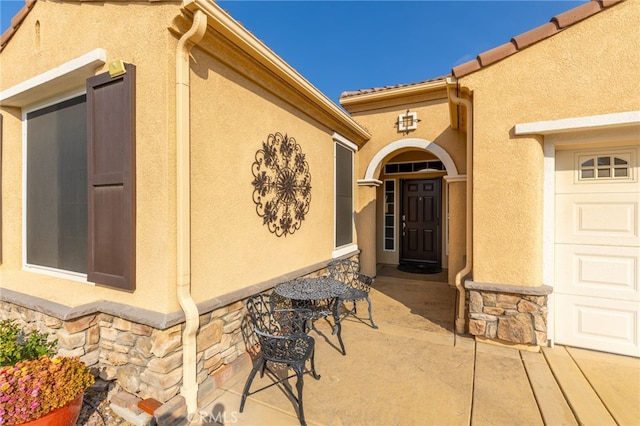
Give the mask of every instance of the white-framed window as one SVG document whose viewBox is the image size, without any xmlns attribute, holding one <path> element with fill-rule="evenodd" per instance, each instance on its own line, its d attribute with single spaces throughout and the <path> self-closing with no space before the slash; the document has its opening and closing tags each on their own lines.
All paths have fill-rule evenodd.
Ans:
<svg viewBox="0 0 640 426">
<path fill-rule="evenodd" d="M 384 251 L 396 251 L 396 184 L 396 180 L 392 179 L 384 180 L 384 200 L 383 223 L 383 247 Z"/>
<path fill-rule="evenodd" d="M 357 146 L 338 134 L 333 134 L 334 146 L 334 168 L 335 172 L 334 181 L 335 200 L 334 209 L 335 226 L 334 243 L 334 255 L 340 255 L 344 252 L 355 250 L 354 237 L 354 156 Z"/>
<path fill-rule="evenodd" d="M 106 63 L 106 49 L 98 48 L 6 89 L 0 92 L 0 104 L 22 109 L 23 139 L 23 267 L 43 273 L 128 291 L 135 291 L 135 229 L 136 205 L 135 201 L 136 69 L 134 64 L 124 64 L 124 71 L 113 75 L 107 72 L 96 75 L 95 71 Z"/>
<path fill-rule="evenodd" d="M 24 172 L 25 242 L 25 265 L 30 267 L 79 276 L 86 279 L 87 264 L 87 118 L 86 94 L 81 93 L 54 102 L 23 110 L 25 141 L 24 158 L 26 167 Z"/>
</svg>

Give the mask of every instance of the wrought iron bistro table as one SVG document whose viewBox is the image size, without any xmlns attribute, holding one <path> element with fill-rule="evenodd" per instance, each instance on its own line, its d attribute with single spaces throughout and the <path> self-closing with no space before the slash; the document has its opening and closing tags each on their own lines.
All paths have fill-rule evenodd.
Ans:
<svg viewBox="0 0 640 426">
<path fill-rule="evenodd" d="M 341 326 L 338 308 L 338 297 L 348 289 L 346 284 L 341 281 L 333 279 L 329 277 L 316 277 L 312 278 L 301 278 L 281 283 L 276 286 L 274 290 L 279 296 L 290 299 L 294 307 L 302 307 L 314 310 L 315 319 L 327 316 L 332 313 L 334 321 L 333 334 L 337 335 L 343 355 L 347 355 L 345 349 L 341 336 Z"/>
</svg>

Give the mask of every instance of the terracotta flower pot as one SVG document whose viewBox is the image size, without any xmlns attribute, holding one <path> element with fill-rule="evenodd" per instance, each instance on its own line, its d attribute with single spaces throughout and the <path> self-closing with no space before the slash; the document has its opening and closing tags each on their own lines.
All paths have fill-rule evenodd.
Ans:
<svg viewBox="0 0 640 426">
<path fill-rule="evenodd" d="M 82 407 L 83 393 L 80 393 L 75 399 L 64 406 L 52 411 L 46 415 L 38 419 L 20 424 L 20 426 L 74 426 L 79 416 Z"/>
</svg>

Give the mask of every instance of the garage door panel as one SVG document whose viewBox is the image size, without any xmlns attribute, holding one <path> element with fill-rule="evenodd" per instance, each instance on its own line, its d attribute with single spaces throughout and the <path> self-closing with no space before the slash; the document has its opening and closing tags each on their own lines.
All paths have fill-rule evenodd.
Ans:
<svg viewBox="0 0 640 426">
<path fill-rule="evenodd" d="M 640 268 L 640 250 L 632 247 L 609 247 L 605 253 L 601 246 L 574 245 L 556 245 L 556 255 L 566 261 L 556 264 L 556 292 L 566 294 L 574 294 L 578 295 L 640 301 L 640 290 L 638 286 L 638 272 Z"/>
<path fill-rule="evenodd" d="M 556 243 L 593 244 L 635 246 L 640 245 L 640 238 L 638 230 L 638 223 L 640 199 L 640 194 L 623 194 L 616 194 L 567 194 L 557 195 L 556 200 L 556 218 L 565 218 L 565 225 L 556 227 Z"/>
<path fill-rule="evenodd" d="M 563 344 L 640 357 L 640 287 L 638 274 L 640 270 L 640 186 L 638 168 L 640 151 L 637 146 L 627 146 L 560 151 L 556 151 L 555 193 L 554 296 L 554 320 L 555 341 Z"/>
<path fill-rule="evenodd" d="M 556 341 L 561 342 L 570 342 L 574 346 L 640 357 L 640 344 L 638 340 L 638 331 L 640 324 L 637 302 L 606 300 L 595 298 L 571 295 L 559 295 L 555 295 L 556 312 L 561 313 L 561 318 L 556 327 Z"/>
</svg>

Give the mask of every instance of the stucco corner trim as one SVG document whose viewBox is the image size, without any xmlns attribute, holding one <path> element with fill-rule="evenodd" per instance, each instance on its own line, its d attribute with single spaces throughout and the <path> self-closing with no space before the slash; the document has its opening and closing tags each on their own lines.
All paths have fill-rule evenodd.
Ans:
<svg viewBox="0 0 640 426">
<path fill-rule="evenodd" d="M 0 92 L 0 103 L 6 106 L 21 107 L 84 86 L 86 78 L 95 75 L 96 68 L 103 66 L 107 60 L 107 51 L 102 48 L 97 48 L 81 56 L 64 63 L 50 70 L 26 80 Z"/>
<path fill-rule="evenodd" d="M 563 119 L 516 124 L 514 130 L 516 135 L 547 135 L 561 133 L 610 128 L 617 128 L 633 126 L 640 126 L 640 111 L 629 111 L 627 112 L 622 112 Z"/>
<path fill-rule="evenodd" d="M 554 288 L 548 285 L 543 285 L 535 287 L 516 285 L 476 282 L 478 281 L 467 280 L 464 284 L 465 289 L 472 290 L 489 291 L 499 293 L 505 293 L 536 296 L 545 296 L 551 294 Z"/>
<path fill-rule="evenodd" d="M 467 175 L 465 174 L 466 175 L 448 176 L 449 175 L 444 176 L 444 180 L 448 183 L 461 182 L 466 182 L 467 180 Z"/>
<path fill-rule="evenodd" d="M 359 186 L 379 186 L 383 183 L 381 180 L 377 179 L 359 179 L 357 182 Z"/>
</svg>

